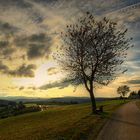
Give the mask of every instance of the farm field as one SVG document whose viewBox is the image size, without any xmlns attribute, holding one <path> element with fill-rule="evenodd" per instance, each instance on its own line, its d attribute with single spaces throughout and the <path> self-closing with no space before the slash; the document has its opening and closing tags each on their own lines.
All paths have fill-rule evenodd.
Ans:
<svg viewBox="0 0 140 140">
<path fill-rule="evenodd" d="M 107 117 L 121 104 L 124 102 L 121 100 L 111 100 L 113 101 L 109 101 L 97 102 L 98 106 L 103 105 L 104 105 L 104 110 L 105 112 L 99 115 L 91 114 L 90 105 L 89 103 L 88 103 L 73 105 L 58 106 L 51 108 L 49 108 L 45 111 L 30 113 L 13 117 L 10 117 L 5 119 L 1 119 L 0 122 L 0 140 L 53 140 L 85 140 L 85 139 L 89 140 L 94 139 L 105 122 Z"/>
</svg>

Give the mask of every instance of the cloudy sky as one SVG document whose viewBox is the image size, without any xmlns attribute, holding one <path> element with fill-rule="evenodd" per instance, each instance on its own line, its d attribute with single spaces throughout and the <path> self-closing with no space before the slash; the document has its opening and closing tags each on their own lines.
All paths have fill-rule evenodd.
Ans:
<svg viewBox="0 0 140 140">
<path fill-rule="evenodd" d="M 101 18 L 105 16 L 119 23 L 121 29 L 124 25 L 129 29 L 128 36 L 133 37 L 133 41 L 134 47 L 129 52 L 128 56 L 123 66 L 129 70 L 125 74 L 121 75 L 107 87 L 103 87 L 96 90 L 96 96 L 103 96 L 108 97 L 113 96 L 117 96 L 116 91 L 117 87 L 123 84 L 129 84 L 131 90 L 138 90 L 140 87 L 140 18 L 140 0 L 79 0 L 11 0 L 0 0 L 0 80 L 1 78 L 0 87 L 0 96 L 21 96 L 40 97 L 44 97 L 48 98 L 51 97 L 74 96 L 89 96 L 85 89 L 81 85 L 76 88 L 67 81 L 61 81 L 65 76 L 61 71 L 58 65 L 53 59 L 52 55 L 56 50 L 57 46 L 60 45 L 60 39 L 59 35 L 61 31 L 63 31 L 65 26 L 70 23 L 75 21 L 78 17 L 82 16 L 85 12 L 89 11 L 94 14 L 96 18 Z"/>
</svg>

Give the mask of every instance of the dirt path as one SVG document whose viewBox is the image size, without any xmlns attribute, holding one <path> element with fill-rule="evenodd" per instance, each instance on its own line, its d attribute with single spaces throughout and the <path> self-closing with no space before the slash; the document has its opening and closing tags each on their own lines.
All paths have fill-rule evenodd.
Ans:
<svg viewBox="0 0 140 140">
<path fill-rule="evenodd" d="M 120 107 L 109 120 L 103 128 L 99 134 L 96 140 L 140 140 L 140 111 L 136 105 L 135 102 L 130 102 Z"/>
</svg>

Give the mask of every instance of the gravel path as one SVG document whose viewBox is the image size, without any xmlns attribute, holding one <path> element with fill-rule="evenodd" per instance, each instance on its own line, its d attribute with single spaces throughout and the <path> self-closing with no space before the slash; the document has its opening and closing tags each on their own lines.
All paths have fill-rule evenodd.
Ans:
<svg viewBox="0 0 140 140">
<path fill-rule="evenodd" d="M 136 105 L 135 102 L 130 102 L 128 103 L 123 105 L 116 111 L 103 128 L 99 134 L 96 140 L 140 140 L 140 111 Z"/>
</svg>

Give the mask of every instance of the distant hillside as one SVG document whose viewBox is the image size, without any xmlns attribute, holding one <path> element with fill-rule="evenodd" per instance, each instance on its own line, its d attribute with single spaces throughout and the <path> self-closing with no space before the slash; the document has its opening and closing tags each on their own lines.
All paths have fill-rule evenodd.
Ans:
<svg viewBox="0 0 140 140">
<path fill-rule="evenodd" d="M 16 102 L 21 102 L 19 101 L 26 102 L 78 102 L 76 103 L 90 102 L 90 98 L 88 97 L 68 97 L 54 98 L 41 98 L 31 97 L 17 96 L 10 96 L 6 97 L 1 97 L 1 99 L 8 100 Z M 113 99 L 118 99 L 116 98 L 109 98 L 99 97 L 101 98 L 96 98 L 96 101 L 101 101 Z"/>
<path fill-rule="evenodd" d="M 90 100 L 90 98 L 88 97 L 68 97 L 54 98 L 42 98 L 30 97 L 14 96 L 16 97 L 12 96 L 7 96 L 9 97 L 0 97 L 4 100 L 8 100 L 16 102 L 21 102 L 19 101 L 26 102 L 69 102 L 74 101 L 79 103 L 84 102 L 89 102 Z"/>
<path fill-rule="evenodd" d="M 13 101 L 4 100 L 0 99 L 0 106 L 15 105 L 17 103 Z"/>
</svg>

